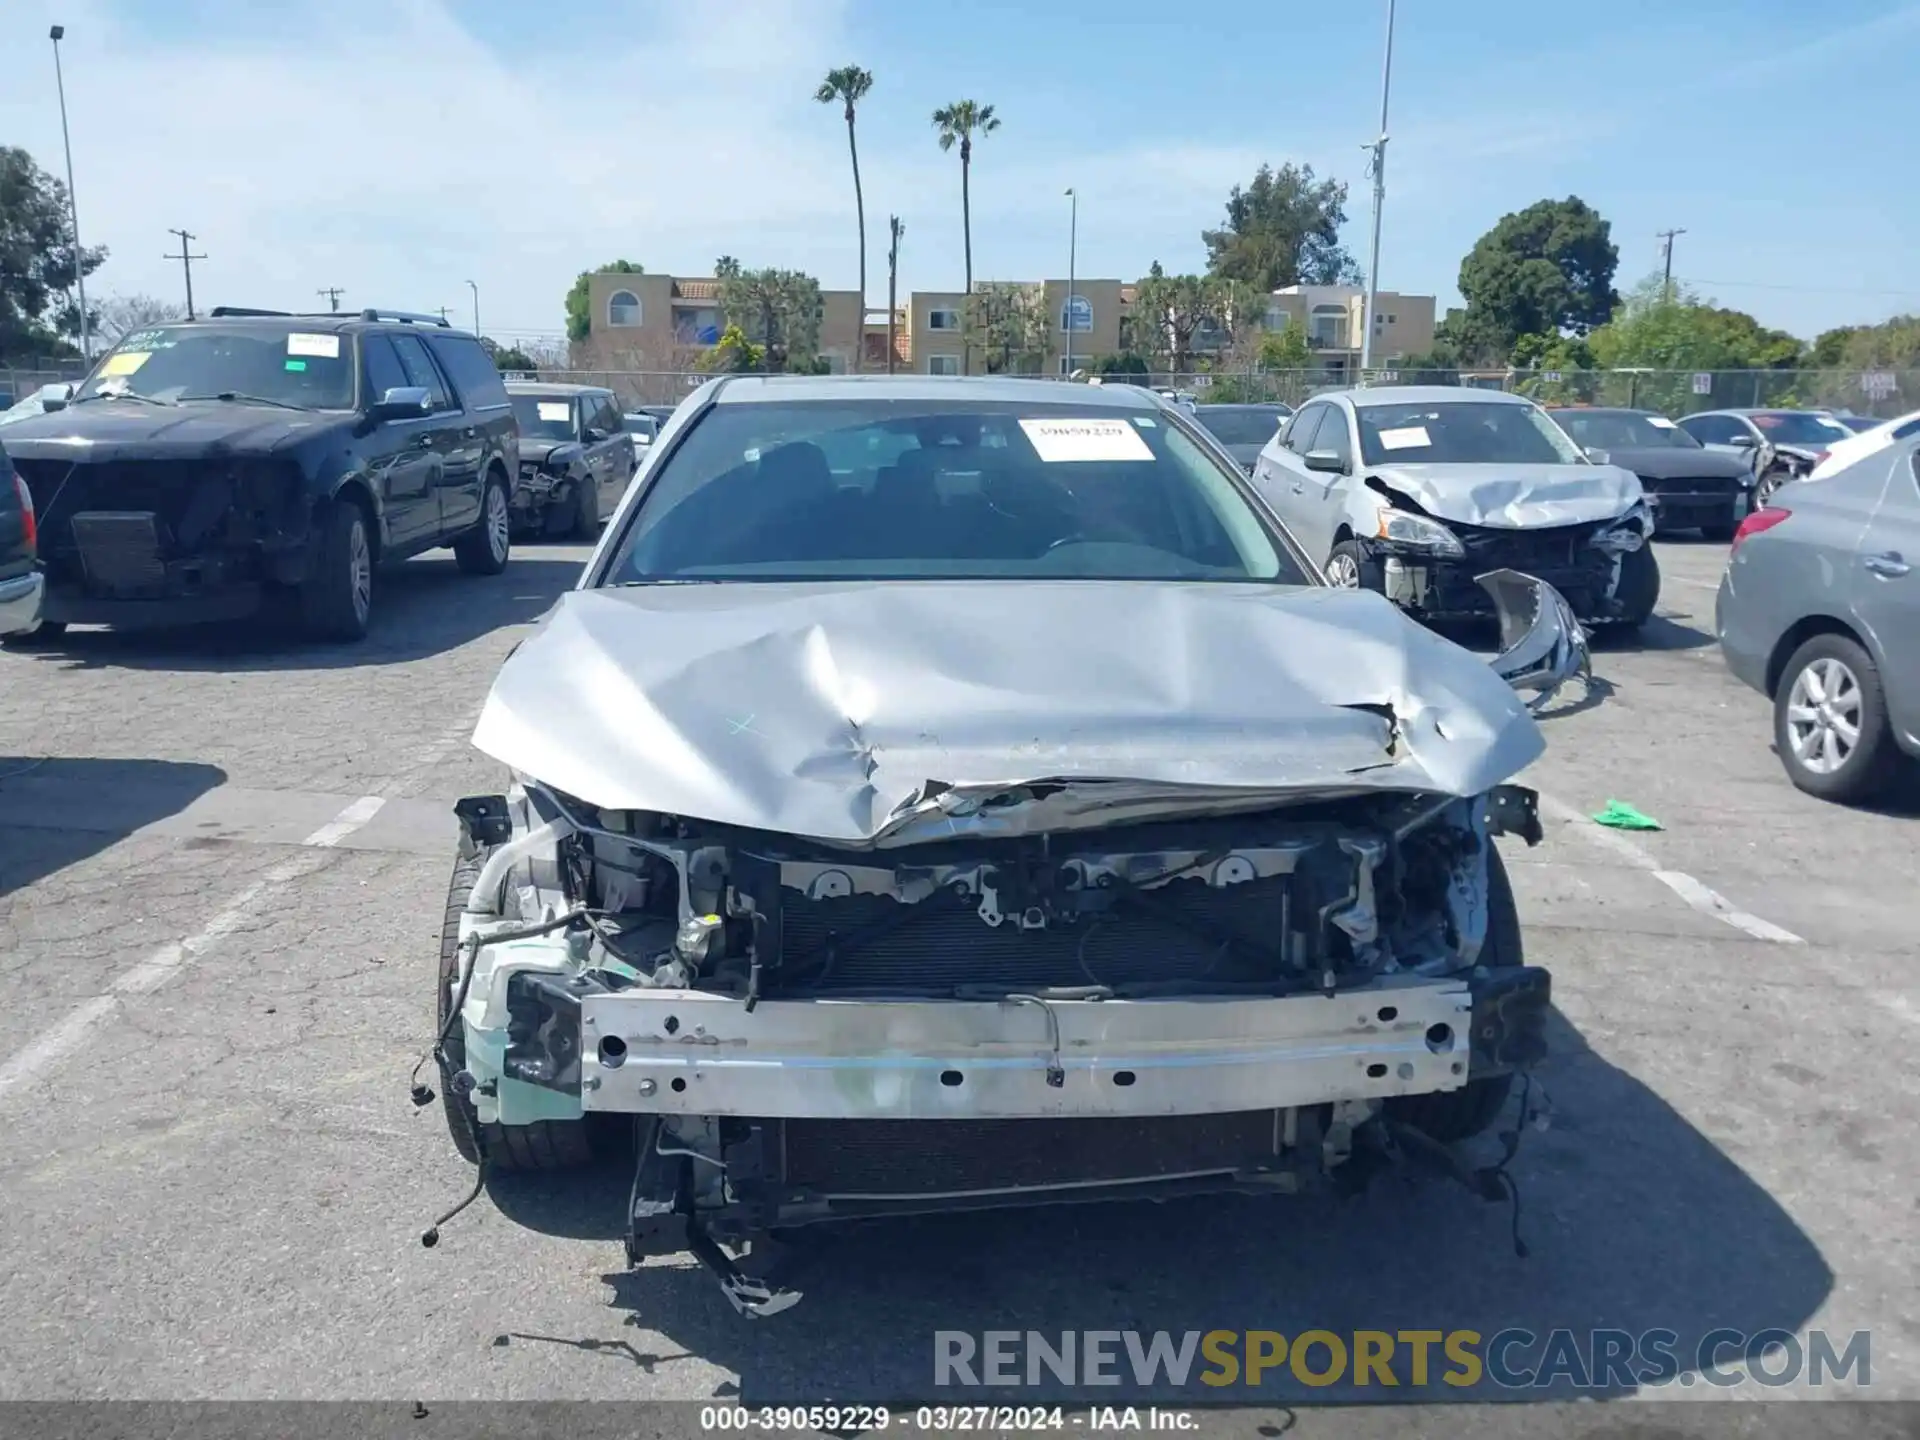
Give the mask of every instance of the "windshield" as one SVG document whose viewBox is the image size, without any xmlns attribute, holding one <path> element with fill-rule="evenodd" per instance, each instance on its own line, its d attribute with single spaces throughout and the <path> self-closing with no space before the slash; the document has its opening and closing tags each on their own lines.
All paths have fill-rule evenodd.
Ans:
<svg viewBox="0 0 1920 1440">
<path fill-rule="evenodd" d="M 1751 419 L 1770 443 L 1826 447 L 1848 437 L 1853 433 L 1844 426 L 1826 416 L 1805 412 L 1771 412 L 1752 415 Z"/>
<path fill-rule="evenodd" d="M 567 396 L 544 396 L 525 394 L 511 394 L 511 405 L 523 439 L 558 440 L 574 440 L 576 436 L 573 420 L 573 401 Z"/>
<path fill-rule="evenodd" d="M 657 471 L 607 573 L 607 583 L 720 578 L 767 580 L 990 578 L 1049 579 L 1175 579 L 1308 584 L 1309 578 L 1248 502 L 1235 474 L 1162 416 L 1067 404 L 868 400 L 720 404 L 703 416 Z"/>
<path fill-rule="evenodd" d="M 650 440 L 657 434 L 657 423 L 653 416 L 647 414 L 630 412 L 623 416 L 624 427 L 627 432 Z"/>
<path fill-rule="evenodd" d="M 1216 407 L 1198 407 L 1198 417 L 1205 428 L 1225 445 L 1263 445 L 1274 436 L 1280 425 L 1292 412 L 1280 406 Z"/>
<path fill-rule="evenodd" d="M 243 326 L 199 325 L 146 329 L 121 338 L 74 397 L 77 404 L 97 397 L 126 394 L 164 402 L 232 396 L 305 409 L 353 410 L 355 390 L 352 338 L 333 331 L 303 332 L 294 326 L 250 323 Z"/>
<path fill-rule="evenodd" d="M 1884 423 L 1877 418 L 1868 416 L 1844 416 L 1836 417 L 1843 426 L 1855 433 L 1864 433 Z"/>
<path fill-rule="evenodd" d="M 1410 404 L 1357 406 L 1362 454 L 1365 464 L 1585 464 L 1580 450 L 1554 422 L 1532 404 L 1491 401 L 1446 401 Z"/>
<path fill-rule="evenodd" d="M 1666 417 L 1630 412 L 1593 411 L 1558 411 L 1553 417 L 1576 442 L 1585 447 L 1595 449 L 1668 448 L 1701 449 L 1697 441 Z"/>
</svg>

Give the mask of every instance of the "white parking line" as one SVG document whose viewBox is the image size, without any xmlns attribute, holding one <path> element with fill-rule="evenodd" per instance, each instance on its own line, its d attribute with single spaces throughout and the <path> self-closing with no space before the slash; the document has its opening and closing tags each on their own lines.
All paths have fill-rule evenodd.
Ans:
<svg viewBox="0 0 1920 1440">
<path fill-rule="evenodd" d="M 1792 932 L 1742 910 L 1696 878 L 1682 872 L 1665 869 L 1651 853 L 1624 834 L 1598 825 L 1580 810 L 1543 792 L 1539 797 L 1540 809 L 1568 824 L 1576 834 L 1653 876 L 1698 912 L 1732 926 L 1757 939 L 1776 943 L 1801 944 L 1805 941 Z"/>
<path fill-rule="evenodd" d="M 239 894 L 190 937 L 164 945 L 112 981 L 106 993 L 83 1002 L 0 1066 L 0 1101 L 48 1069 L 85 1042 L 91 1031 L 113 1013 L 123 997 L 145 994 L 159 987 L 226 935 L 241 927 L 285 886 L 318 868 L 321 862 L 311 855 L 299 853 L 269 869 L 264 876 Z M 372 819 L 385 803 L 384 797 L 368 796 L 355 800 L 330 822 L 302 840 L 302 849 L 330 849 Z"/>
</svg>

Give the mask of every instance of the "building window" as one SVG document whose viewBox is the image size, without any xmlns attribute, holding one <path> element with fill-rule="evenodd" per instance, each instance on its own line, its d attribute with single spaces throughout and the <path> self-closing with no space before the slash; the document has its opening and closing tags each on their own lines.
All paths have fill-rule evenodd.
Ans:
<svg viewBox="0 0 1920 1440">
<path fill-rule="evenodd" d="M 1274 307 L 1267 310 L 1264 317 L 1264 327 L 1271 331 L 1278 331 L 1284 329 L 1290 321 L 1291 317 L 1289 312 L 1278 307 Z"/>
<path fill-rule="evenodd" d="M 934 355 L 927 358 L 927 374 L 937 376 L 952 376 L 960 374 L 959 357 L 948 355 Z"/>
<path fill-rule="evenodd" d="M 1076 367 L 1064 353 L 1058 359 L 1058 373 L 1063 376 L 1070 376 Z"/>
<path fill-rule="evenodd" d="M 721 333 L 720 316 L 718 310 L 712 307 L 689 308 L 677 307 L 673 311 L 676 344 L 692 346 L 710 346 L 718 343 Z"/>
<path fill-rule="evenodd" d="M 928 329 L 938 331 L 954 331 L 960 329 L 960 312 L 953 309 L 933 309 L 928 312 Z"/>
<path fill-rule="evenodd" d="M 1324 304 L 1313 307 L 1310 323 L 1310 340 L 1317 345 L 1344 348 L 1348 345 L 1348 330 L 1349 318 L 1346 306 L 1335 304 Z"/>
<path fill-rule="evenodd" d="M 1071 295 L 1062 305 L 1059 317 L 1059 327 L 1062 332 L 1089 333 L 1093 327 L 1092 307 L 1086 298 L 1078 295 Z"/>
<path fill-rule="evenodd" d="M 618 290 L 611 295 L 608 302 L 608 322 L 613 327 L 639 327 L 642 323 L 642 309 L 640 301 L 632 291 Z"/>
</svg>

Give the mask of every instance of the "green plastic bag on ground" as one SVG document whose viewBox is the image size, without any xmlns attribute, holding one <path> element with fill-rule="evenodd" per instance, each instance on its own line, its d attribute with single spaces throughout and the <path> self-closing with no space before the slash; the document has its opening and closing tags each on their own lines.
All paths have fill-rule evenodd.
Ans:
<svg viewBox="0 0 1920 1440">
<path fill-rule="evenodd" d="M 1604 809 L 1591 817 L 1595 823 L 1610 828 L 1629 830 L 1663 830 L 1661 823 L 1627 803 L 1610 799 Z"/>
</svg>

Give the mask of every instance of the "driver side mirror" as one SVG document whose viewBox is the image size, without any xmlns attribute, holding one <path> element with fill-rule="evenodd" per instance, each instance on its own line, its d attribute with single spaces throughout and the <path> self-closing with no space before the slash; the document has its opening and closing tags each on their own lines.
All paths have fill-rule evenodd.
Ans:
<svg viewBox="0 0 1920 1440">
<path fill-rule="evenodd" d="M 1756 447 L 1757 442 L 1750 433 L 1742 432 L 1735 435 L 1727 442 L 1737 448 L 1747 449 Z"/>
<path fill-rule="evenodd" d="M 1605 465 L 1610 463 L 1609 453 L 1601 447 L 1584 447 L 1583 452 L 1588 460 L 1596 464 Z"/>
<path fill-rule="evenodd" d="M 1310 471 L 1328 473 L 1344 473 L 1347 467 L 1338 452 L 1330 449 L 1316 449 L 1306 453 L 1303 458 L 1306 468 Z"/>
<path fill-rule="evenodd" d="M 416 419 L 432 413 L 431 393 L 423 386 L 391 387 L 384 391 L 379 401 L 370 409 L 369 416 L 376 421 Z"/>
<path fill-rule="evenodd" d="M 608 432 L 596 426 L 587 426 L 584 430 L 583 434 L 585 442 L 590 444 L 602 442 L 608 438 Z"/>
<path fill-rule="evenodd" d="M 55 383 L 43 386 L 37 394 L 45 413 L 53 413 L 64 409 L 70 403 L 75 387 L 67 383 Z"/>
</svg>

